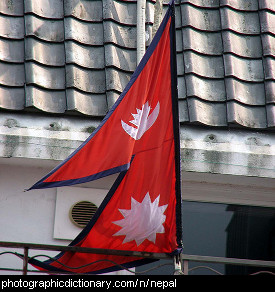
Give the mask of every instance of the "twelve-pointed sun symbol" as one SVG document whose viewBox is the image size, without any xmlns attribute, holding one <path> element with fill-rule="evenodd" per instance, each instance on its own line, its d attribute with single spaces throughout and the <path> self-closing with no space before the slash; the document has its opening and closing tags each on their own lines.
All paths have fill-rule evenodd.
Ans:
<svg viewBox="0 0 275 292">
<path fill-rule="evenodd" d="M 164 233 L 165 231 L 163 225 L 165 221 L 166 217 L 164 213 L 168 205 L 159 206 L 159 202 L 160 196 L 158 196 L 152 203 L 150 197 L 149 192 L 147 192 L 141 204 L 132 197 L 131 198 L 131 210 L 123 209 L 118 209 L 124 217 L 123 219 L 112 222 L 115 224 L 123 228 L 113 235 L 116 236 L 125 235 L 123 242 L 124 243 L 135 240 L 138 247 L 145 239 L 147 239 L 152 242 L 155 243 L 157 233 Z"/>
</svg>

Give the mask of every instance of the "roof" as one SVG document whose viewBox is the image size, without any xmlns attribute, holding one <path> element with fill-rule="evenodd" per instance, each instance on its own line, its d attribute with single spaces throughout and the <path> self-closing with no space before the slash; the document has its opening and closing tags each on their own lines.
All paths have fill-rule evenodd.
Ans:
<svg viewBox="0 0 275 292">
<path fill-rule="evenodd" d="M 136 1 L 108 0 L 35 0 L 11 0 L 0 2 L 0 111 L 7 110 L 21 112 L 37 111 L 46 114 L 64 115 L 77 114 L 85 116 L 101 118 L 106 114 L 125 87 L 136 67 Z M 275 0 L 176 0 L 176 24 L 179 102 L 181 123 L 219 127 L 237 126 L 245 128 L 275 130 Z M 147 45 L 151 43 L 155 1 L 147 1 L 146 16 Z M 168 2 L 164 1 L 164 13 Z"/>
</svg>

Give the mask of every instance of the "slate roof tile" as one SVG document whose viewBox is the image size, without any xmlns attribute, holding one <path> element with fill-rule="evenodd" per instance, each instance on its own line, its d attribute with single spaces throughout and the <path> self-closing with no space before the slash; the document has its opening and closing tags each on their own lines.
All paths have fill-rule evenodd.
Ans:
<svg viewBox="0 0 275 292">
<path fill-rule="evenodd" d="M 0 13 L 6 14 L 8 15 L 19 16 L 23 16 L 24 14 L 24 2 L 22 1 L 1 1 L 0 4 Z"/>
<path fill-rule="evenodd" d="M 19 111 L 38 110 L 45 113 L 64 114 L 79 114 L 102 118 L 114 103 L 128 82 L 136 67 L 136 16 L 137 0 L 114 0 L 15 0 L 11 1 L 0 1 L 0 73 L 0 108 Z M 237 126 L 249 128 L 275 130 L 275 0 L 177 0 L 176 5 L 176 25 L 179 110 L 181 123 L 219 127 Z M 146 9 L 146 46 L 152 41 L 155 0 L 147 0 Z M 163 13 L 165 13 L 169 0 L 163 0 Z"/>
</svg>

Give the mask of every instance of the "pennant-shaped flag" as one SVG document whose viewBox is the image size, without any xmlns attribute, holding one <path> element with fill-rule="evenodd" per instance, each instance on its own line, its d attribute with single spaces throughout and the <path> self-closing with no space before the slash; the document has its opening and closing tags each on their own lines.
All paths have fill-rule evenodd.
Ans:
<svg viewBox="0 0 275 292">
<path fill-rule="evenodd" d="M 171 1 L 167 12 L 157 33 L 138 67 L 124 91 L 98 128 L 94 132 L 83 144 L 62 163 L 29 189 L 63 186 L 86 182 L 119 172 L 120 174 L 96 213 L 88 224 L 70 245 L 75 246 L 116 250 L 164 253 L 174 254 L 181 246 L 181 217 L 180 213 L 181 203 L 180 186 L 179 143 L 176 73 L 176 64 L 174 14 L 174 1 Z M 81 253 L 63 252 L 54 259 L 44 262 L 32 259 L 30 263 L 43 270 L 69 271 L 75 273 L 102 273 L 121 268 L 113 262 L 126 267 L 132 267 L 145 263 L 144 259 L 133 257 Z"/>
</svg>

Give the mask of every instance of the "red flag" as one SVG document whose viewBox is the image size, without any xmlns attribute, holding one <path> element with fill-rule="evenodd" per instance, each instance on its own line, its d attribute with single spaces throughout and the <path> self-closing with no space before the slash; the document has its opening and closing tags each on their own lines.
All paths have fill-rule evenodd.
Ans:
<svg viewBox="0 0 275 292">
<path fill-rule="evenodd" d="M 121 173 L 94 216 L 89 223 L 70 245 L 85 247 L 118 250 L 164 253 L 172 253 L 181 247 L 180 216 L 179 146 L 175 76 L 174 22 L 172 20 L 174 5 L 172 1 L 160 27 L 145 55 L 126 88 L 110 112 L 105 118 L 97 130 L 65 161 L 31 188 L 40 188 L 69 185 L 96 179 L 117 172 Z M 141 258 L 109 255 L 101 255 L 65 252 L 58 255 L 55 259 L 45 262 L 30 260 L 32 264 L 45 270 L 57 270 L 81 273 L 102 273 L 119 268 L 114 263 L 130 267 L 136 266 L 144 262 Z"/>
</svg>

